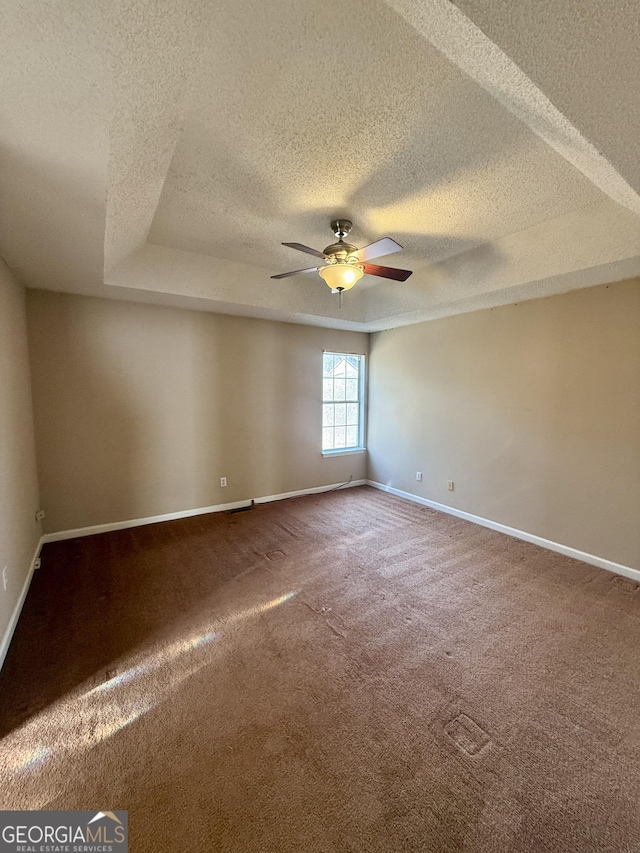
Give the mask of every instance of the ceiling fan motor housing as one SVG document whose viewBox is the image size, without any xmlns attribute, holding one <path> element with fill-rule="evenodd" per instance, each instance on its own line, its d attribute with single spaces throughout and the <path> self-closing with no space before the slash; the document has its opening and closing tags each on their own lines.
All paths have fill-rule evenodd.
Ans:
<svg viewBox="0 0 640 853">
<path fill-rule="evenodd" d="M 336 262 L 356 262 L 357 258 L 350 259 L 349 257 L 358 251 L 358 248 L 341 240 L 324 248 L 324 254 L 330 256 L 335 259 Z"/>
</svg>

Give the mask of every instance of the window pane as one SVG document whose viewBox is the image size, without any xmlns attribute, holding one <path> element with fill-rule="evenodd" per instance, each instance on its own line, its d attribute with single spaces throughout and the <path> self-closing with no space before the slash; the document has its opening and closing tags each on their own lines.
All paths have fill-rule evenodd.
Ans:
<svg viewBox="0 0 640 853">
<path fill-rule="evenodd" d="M 323 428 L 322 432 L 323 434 L 323 443 L 322 450 L 329 450 L 334 449 L 334 431 L 332 426 L 328 428 Z"/>
<path fill-rule="evenodd" d="M 333 426 L 334 422 L 334 404 L 323 404 L 323 427 Z"/>
<path fill-rule="evenodd" d="M 346 447 L 354 447 L 358 446 L 359 440 L 359 430 L 357 426 L 348 426 L 346 429 Z"/>
<path fill-rule="evenodd" d="M 345 375 L 346 363 L 343 357 L 336 357 L 336 362 L 335 366 L 333 370 L 333 375 L 337 377 L 344 377 Z"/>
<path fill-rule="evenodd" d="M 358 376 L 358 369 L 352 362 L 347 362 L 345 365 L 345 375 L 349 378 L 354 378 Z"/>
<path fill-rule="evenodd" d="M 358 400 L 358 379 L 346 379 L 346 399 L 351 400 Z"/>
<path fill-rule="evenodd" d="M 334 379 L 334 399 L 337 401 L 345 401 L 345 379 Z"/>
<path fill-rule="evenodd" d="M 333 379 L 323 379 L 323 401 L 333 401 Z"/>
<path fill-rule="evenodd" d="M 347 417 L 346 421 L 347 425 L 358 425 L 359 421 L 359 405 L 356 403 L 350 403 L 346 405 Z"/>
<path fill-rule="evenodd" d="M 344 426 L 346 423 L 346 404 L 335 404 L 335 424 L 338 426 Z"/>
<path fill-rule="evenodd" d="M 328 353 L 324 353 L 323 360 L 323 370 L 324 376 L 332 376 L 332 373 L 334 365 L 335 355 Z"/>
<path fill-rule="evenodd" d="M 346 427 L 336 427 L 334 435 L 334 447 L 337 449 L 346 447 Z"/>
</svg>

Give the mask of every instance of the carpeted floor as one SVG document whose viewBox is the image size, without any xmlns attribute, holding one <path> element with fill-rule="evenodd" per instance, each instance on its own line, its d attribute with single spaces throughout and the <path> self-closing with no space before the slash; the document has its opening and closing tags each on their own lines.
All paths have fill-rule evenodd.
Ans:
<svg viewBox="0 0 640 853">
<path fill-rule="evenodd" d="M 640 592 L 632 581 L 365 487 L 258 506 L 247 513 L 209 515 L 46 545 L 0 679 L 0 808 L 128 809 L 131 851 L 283 851 L 429 851 L 571 853 L 640 851 L 640 723 L 639 704 Z"/>
</svg>

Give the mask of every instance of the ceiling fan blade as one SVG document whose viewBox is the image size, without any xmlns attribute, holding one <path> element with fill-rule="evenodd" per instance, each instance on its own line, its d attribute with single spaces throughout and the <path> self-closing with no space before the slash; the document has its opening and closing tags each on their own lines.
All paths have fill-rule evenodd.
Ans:
<svg viewBox="0 0 640 853">
<path fill-rule="evenodd" d="M 312 268 L 308 268 L 284 273 L 271 276 L 272 279 L 280 279 L 299 274 L 313 272 L 317 272 L 320 267 L 316 267 Z"/>
<path fill-rule="evenodd" d="M 364 263 L 364 272 L 367 274 L 382 277 L 399 281 L 405 281 L 412 275 L 412 271 Z"/>
<path fill-rule="evenodd" d="M 328 257 L 324 252 L 316 250 L 312 248 L 306 246 L 300 243 L 290 242 L 292 243 L 282 243 L 282 245 L 292 248 L 323 259 Z"/>
<path fill-rule="evenodd" d="M 379 240 L 358 250 L 357 255 L 359 261 L 363 262 L 399 251 L 403 248 L 402 246 L 392 239 L 387 237 Z"/>
</svg>

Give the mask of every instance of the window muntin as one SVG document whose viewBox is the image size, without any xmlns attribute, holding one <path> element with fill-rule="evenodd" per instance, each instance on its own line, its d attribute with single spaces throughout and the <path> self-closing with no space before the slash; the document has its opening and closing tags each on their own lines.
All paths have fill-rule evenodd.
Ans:
<svg viewBox="0 0 640 853">
<path fill-rule="evenodd" d="M 359 449 L 363 449 L 364 373 L 364 356 L 344 353 L 323 352 L 323 409 L 322 432 L 322 452 L 329 452 Z"/>
</svg>

